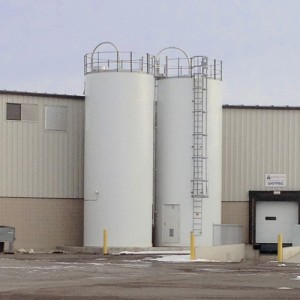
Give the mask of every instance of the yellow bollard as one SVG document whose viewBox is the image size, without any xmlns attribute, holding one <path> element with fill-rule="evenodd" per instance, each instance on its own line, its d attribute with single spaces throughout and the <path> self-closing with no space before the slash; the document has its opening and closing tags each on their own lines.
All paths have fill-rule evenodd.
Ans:
<svg viewBox="0 0 300 300">
<path fill-rule="evenodd" d="M 281 263 L 283 262 L 283 246 L 282 248 L 283 239 L 282 234 L 278 234 L 278 262 Z"/>
<path fill-rule="evenodd" d="M 107 243 L 108 239 L 107 238 L 107 231 L 105 228 L 103 231 L 103 254 L 106 255 L 108 254 L 108 248 Z"/>
<path fill-rule="evenodd" d="M 192 231 L 190 234 L 190 260 L 195 260 L 195 239 L 194 234 Z"/>
</svg>

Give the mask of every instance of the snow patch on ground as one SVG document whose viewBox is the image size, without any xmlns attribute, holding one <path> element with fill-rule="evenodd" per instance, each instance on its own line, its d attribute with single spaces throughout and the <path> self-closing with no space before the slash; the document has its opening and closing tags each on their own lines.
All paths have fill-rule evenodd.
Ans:
<svg viewBox="0 0 300 300">
<path fill-rule="evenodd" d="M 156 250 L 158 251 L 123 251 L 115 254 L 120 255 L 126 255 L 143 254 L 148 255 L 155 254 L 159 255 L 160 254 L 190 254 L 190 251 L 188 250 L 182 250 L 164 251 L 160 251 Z"/>
<path fill-rule="evenodd" d="M 139 259 L 137 260 L 122 260 L 123 262 L 127 262 L 132 263 L 130 262 L 134 263 L 138 262 L 142 262 L 144 260 Z"/>
<path fill-rule="evenodd" d="M 156 258 L 150 257 L 144 259 L 147 260 L 156 261 L 167 262 L 181 263 L 192 262 L 217 262 L 213 260 L 202 259 L 190 260 L 190 255 L 164 255 Z"/>
<path fill-rule="evenodd" d="M 111 263 L 103 262 L 104 263 L 92 262 L 57 262 L 57 264 L 64 265 L 74 266 L 79 265 L 87 265 L 102 266 L 111 265 Z M 81 268 L 83 268 L 82 266 Z"/>
<path fill-rule="evenodd" d="M 140 261 L 155 261 L 180 263 L 193 262 L 218 262 L 214 260 L 202 259 L 190 260 L 190 251 L 188 250 L 181 250 L 161 251 L 157 250 L 155 251 L 123 251 L 118 253 L 118 255 L 135 255 L 139 254 L 150 255 L 156 255 L 159 257 L 147 257 L 141 260 L 135 260 L 135 262 Z M 125 262 L 129 261 L 128 260 L 124 260 Z"/>
</svg>

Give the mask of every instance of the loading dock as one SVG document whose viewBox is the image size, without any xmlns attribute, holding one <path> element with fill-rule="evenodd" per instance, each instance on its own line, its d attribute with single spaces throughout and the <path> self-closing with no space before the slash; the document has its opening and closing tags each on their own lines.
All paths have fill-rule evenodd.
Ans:
<svg viewBox="0 0 300 300">
<path fill-rule="evenodd" d="M 291 246 L 293 243 L 293 239 L 292 235 L 294 226 L 300 223 L 299 215 L 300 191 L 249 191 L 249 242 L 254 245 L 254 247 L 259 249 L 263 252 L 276 252 L 277 248 L 277 237 L 280 232 L 283 236 L 283 246 Z"/>
</svg>

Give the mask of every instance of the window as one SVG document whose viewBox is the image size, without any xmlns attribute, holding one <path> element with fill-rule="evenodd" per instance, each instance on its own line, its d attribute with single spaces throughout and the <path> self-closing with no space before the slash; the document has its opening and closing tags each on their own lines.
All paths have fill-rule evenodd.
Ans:
<svg viewBox="0 0 300 300">
<path fill-rule="evenodd" d="M 11 103 L 7 103 L 6 110 L 6 119 L 9 120 L 21 120 L 21 104 Z"/>
<path fill-rule="evenodd" d="M 28 121 L 37 121 L 38 119 L 38 109 L 37 105 L 34 104 L 6 103 L 7 107 L 6 112 L 6 118 L 7 120 Z"/>
<path fill-rule="evenodd" d="M 61 106 L 45 106 L 45 129 L 48 130 L 53 130 L 66 131 L 67 129 L 67 107 Z"/>
</svg>

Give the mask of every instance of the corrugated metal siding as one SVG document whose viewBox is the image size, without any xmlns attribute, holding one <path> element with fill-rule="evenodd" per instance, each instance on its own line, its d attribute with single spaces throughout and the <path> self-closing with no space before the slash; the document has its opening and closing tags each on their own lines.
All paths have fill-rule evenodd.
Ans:
<svg viewBox="0 0 300 300">
<path fill-rule="evenodd" d="M 223 201 L 248 201 L 248 190 L 274 190 L 265 186 L 265 174 L 287 174 L 287 186 L 280 190 L 300 190 L 300 145 L 299 141 L 300 133 L 300 110 L 260 109 L 240 109 L 224 108 L 223 114 Z"/>
<path fill-rule="evenodd" d="M 44 97 L 37 97 L 30 95 L 12 95 L 0 94 L 0 196 L 5 197 L 28 197 L 61 198 L 83 198 L 83 141 L 84 119 L 84 101 L 78 100 Z M 45 130 L 45 124 L 44 115 L 45 105 L 68 106 L 68 126 L 67 131 L 51 131 Z M 38 105 L 38 122 L 22 121 L 12 121 L 6 120 L 6 102 L 13 103 L 25 103 Z"/>
</svg>

